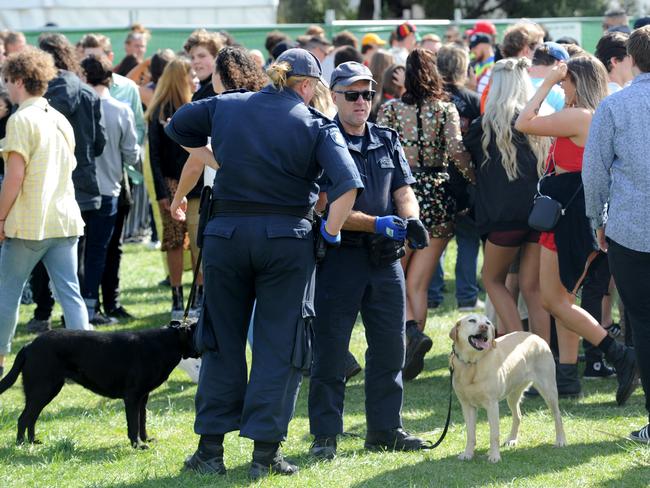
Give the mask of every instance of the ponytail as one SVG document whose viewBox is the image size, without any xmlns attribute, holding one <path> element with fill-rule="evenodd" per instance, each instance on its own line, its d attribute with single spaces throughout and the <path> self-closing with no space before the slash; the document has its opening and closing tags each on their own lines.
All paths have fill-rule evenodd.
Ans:
<svg viewBox="0 0 650 488">
<path fill-rule="evenodd" d="M 290 64 L 286 62 L 275 62 L 267 70 L 267 74 L 275 88 L 282 91 L 285 88 L 292 88 L 298 84 L 305 80 L 316 80 L 316 78 L 306 76 L 298 75 L 286 76 L 292 69 Z"/>
<path fill-rule="evenodd" d="M 288 78 L 287 73 L 291 70 L 291 66 L 285 62 L 276 62 L 271 65 L 267 70 L 267 74 L 271 80 L 276 89 L 280 90 L 284 89 L 287 85 Z"/>
</svg>

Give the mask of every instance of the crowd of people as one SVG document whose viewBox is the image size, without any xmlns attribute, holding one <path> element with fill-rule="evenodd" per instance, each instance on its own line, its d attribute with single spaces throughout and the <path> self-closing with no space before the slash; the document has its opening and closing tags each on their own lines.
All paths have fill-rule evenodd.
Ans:
<svg viewBox="0 0 650 488">
<path fill-rule="evenodd" d="M 541 24 L 518 21 L 499 36 L 493 23 L 483 20 L 463 34 L 453 25 L 442 39 L 434 33 L 421 36 L 413 23 L 400 23 L 387 40 L 369 32 L 360 39 L 345 31 L 328 40 L 322 27 L 312 26 L 294 41 L 278 30 L 266 35 L 266 54 L 240 46 L 227 32 L 194 31 L 179 51 L 163 49 L 145 58 L 150 32 L 136 24 L 125 39 L 126 57 L 117 64 L 109 37 L 89 32 L 75 46 L 61 34 L 45 33 L 30 47 L 20 32 L 0 35 L 3 90 L 0 94 L 0 126 L 4 164 L 0 201 L 0 375 L 15 332 L 22 290 L 29 279 L 37 306 L 27 328 L 34 333 L 50 329 L 54 296 L 62 304 L 65 327 L 87 329 L 133 318 L 121 304 L 119 282 L 122 236 L 134 186 L 144 183 L 152 201 L 171 291 L 171 319 L 182 318 L 184 251 L 189 249 L 195 265 L 199 252 L 199 201 L 204 185 L 213 187 L 209 222 L 204 231 L 204 263 L 190 312 L 200 320 L 202 356 L 195 429 L 202 439 L 185 466 L 201 472 L 224 473 L 222 435 L 234 429 L 255 440 L 251 473 L 297 471 L 278 451 L 293 412 L 302 369 L 311 375 L 309 406 L 313 456 L 331 460 L 342 428 L 345 382 L 362 369 L 347 347 L 359 311 L 366 329 L 366 448 L 424 449 L 428 444 L 402 428 L 403 383 L 419 376 L 433 342 L 426 332 L 427 314 L 442 302 L 444 252 L 451 239 L 457 239 L 456 296 L 458 311 L 486 309 L 502 334 L 527 329 L 549 342 L 557 358 L 556 377 L 559 396 L 574 397 L 581 393 L 579 362 L 582 337 L 586 378 L 617 378 L 616 402 L 623 406 L 641 378 L 650 414 L 650 332 L 644 284 L 650 262 L 647 240 L 647 169 L 643 148 L 650 97 L 650 19 L 638 19 L 631 31 L 623 11 L 606 14 L 603 34 L 592 56 L 571 37 L 552 40 Z M 547 197 L 562 209 L 554 227 L 541 230 L 528 220 L 532 206 Z M 250 380 L 246 376 L 245 345 L 249 326 L 255 330 Z M 329 247 L 316 268 L 310 239 L 317 233 Z M 479 299 L 478 254 L 483 249 L 482 276 L 487 304 Z M 650 443 L 649 424 L 630 434 L 634 440 Z M 618 290 L 621 325 L 612 320 Z M 323 222 L 312 229 L 315 210 Z M 144 161 L 144 177 L 134 167 Z"/>
</svg>

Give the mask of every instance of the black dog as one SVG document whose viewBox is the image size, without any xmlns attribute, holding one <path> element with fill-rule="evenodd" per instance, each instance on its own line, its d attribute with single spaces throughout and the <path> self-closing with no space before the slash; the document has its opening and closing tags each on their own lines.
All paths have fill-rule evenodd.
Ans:
<svg viewBox="0 0 650 488">
<path fill-rule="evenodd" d="M 35 424 L 42 410 L 62 389 L 65 379 L 69 379 L 102 396 L 124 399 L 127 421 L 128 437 L 133 447 L 145 449 L 148 438 L 146 430 L 146 409 L 149 393 L 163 383 L 182 358 L 198 357 L 193 345 L 194 325 L 187 327 L 173 325 L 162 328 L 142 331 L 106 333 L 74 330 L 53 330 L 39 336 L 19 351 L 12 368 L 0 382 L 0 394 L 13 385 L 22 370 L 25 407 L 18 420 L 17 443 L 23 443 L 26 428 L 29 442 L 35 443 Z"/>
</svg>

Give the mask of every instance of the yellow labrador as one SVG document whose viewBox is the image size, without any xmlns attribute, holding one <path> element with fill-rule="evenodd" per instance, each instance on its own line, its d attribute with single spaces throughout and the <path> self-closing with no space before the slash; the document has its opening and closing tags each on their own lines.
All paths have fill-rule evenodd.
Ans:
<svg viewBox="0 0 650 488">
<path fill-rule="evenodd" d="M 490 430 L 490 447 L 487 460 L 494 463 L 500 461 L 499 442 L 499 401 L 505 398 L 512 413 L 513 422 L 510 434 L 504 445 L 511 446 L 516 445 L 521 416 L 519 404 L 524 390 L 532 383 L 545 400 L 555 420 L 556 439 L 555 446 L 567 445 L 559 409 L 555 373 L 555 365 L 551 350 L 544 340 L 537 336 L 526 332 L 515 332 L 496 339 L 494 325 L 483 315 L 471 314 L 459 320 L 450 332 L 450 337 L 453 341 L 453 352 L 450 360 L 453 371 L 453 387 L 461 404 L 467 431 L 467 441 L 465 450 L 459 457 L 462 461 L 473 458 L 476 441 L 476 429 L 477 407 L 486 408 Z"/>
</svg>

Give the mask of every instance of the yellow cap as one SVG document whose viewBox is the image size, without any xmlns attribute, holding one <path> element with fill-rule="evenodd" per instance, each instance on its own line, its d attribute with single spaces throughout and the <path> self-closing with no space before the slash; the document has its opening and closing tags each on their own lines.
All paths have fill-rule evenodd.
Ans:
<svg viewBox="0 0 650 488">
<path fill-rule="evenodd" d="M 382 40 L 377 34 L 373 33 L 369 33 L 364 35 L 361 42 L 362 46 L 375 44 L 376 45 L 382 46 L 386 44 L 386 41 Z"/>
</svg>

